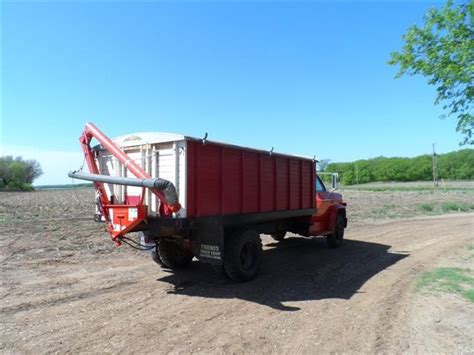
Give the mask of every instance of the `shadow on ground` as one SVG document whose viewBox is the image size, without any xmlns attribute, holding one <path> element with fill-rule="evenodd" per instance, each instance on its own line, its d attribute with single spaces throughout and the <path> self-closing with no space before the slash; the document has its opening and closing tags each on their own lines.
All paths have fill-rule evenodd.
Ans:
<svg viewBox="0 0 474 355">
<path fill-rule="evenodd" d="M 362 285 L 375 275 L 391 266 L 409 255 L 400 253 L 388 252 L 391 246 L 382 244 L 351 240 L 346 240 L 340 249 L 328 249 L 323 238 L 308 239 L 293 237 L 278 243 L 267 244 L 264 253 L 264 260 L 260 273 L 255 280 L 245 283 L 234 283 L 208 265 L 194 261 L 190 268 L 164 276 L 157 280 L 172 285 L 168 292 L 195 297 L 241 299 L 271 307 L 275 309 L 287 311 L 298 311 L 298 307 L 285 306 L 283 302 L 314 300 L 331 298 L 348 299 L 358 292 Z"/>
</svg>

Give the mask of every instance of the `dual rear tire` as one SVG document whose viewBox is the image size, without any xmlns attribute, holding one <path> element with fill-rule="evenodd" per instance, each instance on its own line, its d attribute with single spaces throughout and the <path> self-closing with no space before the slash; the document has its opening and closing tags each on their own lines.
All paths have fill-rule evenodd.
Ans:
<svg viewBox="0 0 474 355">
<path fill-rule="evenodd" d="M 262 243 L 259 234 L 253 230 L 246 230 L 242 231 L 237 231 L 227 237 L 225 241 L 224 252 L 224 261 L 223 268 L 226 275 L 231 279 L 235 281 L 248 281 L 254 278 L 257 274 L 261 266 L 262 260 Z"/>
<path fill-rule="evenodd" d="M 151 255 L 153 260 L 159 265 L 167 267 L 171 269 L 180 269 L 185 267 L 189 265 L 193 258 L 193 253 L 189 250 L 184 248 L 183 246 L 176 242 L 168 240 L 162 240 L 156 243 L 156 247 L 153 251 Z"/>
<path fill-rule="evenodd" d="M 223 271 L 229 278 L 235 281 L 248 281 L 254 278 L 257 274 L 261 266 L 262 260 L 262 243 L 259 235 L 256 231 L 250 230 L 238 231 L 231 234 L 226 238 L 224 250 L 224 256 Z M 153 260 L 158 264 L 165 267 L 173 269 L 180 269 L 189 265 L 193 257 L 192 252 L 182 247 L 179 243 L 165 239 L 157 243 L 155 249 L 151 255 Z"/>
</svg>

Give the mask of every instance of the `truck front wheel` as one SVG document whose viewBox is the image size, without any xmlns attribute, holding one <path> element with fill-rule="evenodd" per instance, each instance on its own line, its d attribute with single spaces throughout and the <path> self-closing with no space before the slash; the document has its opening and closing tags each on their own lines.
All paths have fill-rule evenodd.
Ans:
<svg viewBox="0 0 474 355">
<path fill-rule="evenodd" d="M 341 246 L 343 241 L 345 224 L 343 215 L 342 214 L 338 214 L 336 218 L 335 231 L 333 234 L 329 235 L 326 237 L 327 243 L 330 248 L 337 248 Z"/>
<path fill-rule="evenodd" d="M 176 242 L 167 240 L 161 240 L 157 246 L 156 250 L 160 260 L 163 265 L 172 269 L 176 269 L 183 268 L 190 264 L 193 258 L 193 255 L 191 251 L 185 248 Z"/>
<path fill-rule="evenodd" d="M 256 231 L 250 230 L 246 230 L 244 231 L 237 232 L 225 239 L 224 254 L 224 270 L 229 278 L 235 281 L 248 281 L 255 277 L 260 268 L 262 260 L 262 245 L 260 237 Z"/>
</svg>

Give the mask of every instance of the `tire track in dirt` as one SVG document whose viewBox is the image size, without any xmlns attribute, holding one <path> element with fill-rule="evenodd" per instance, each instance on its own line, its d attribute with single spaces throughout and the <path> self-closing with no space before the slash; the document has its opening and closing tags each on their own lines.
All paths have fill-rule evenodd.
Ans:
<svg viewBox="0 0 474 355">
<path fill-rule="evenodd" d="M 9 307 L 4 307 L 0 308 L 0 312 L 6 316 L 21 312 L 27 311 L 41 307 L 53 307 L 62 304 L 89 298 L 93 298 L 97 296 L 109 293 L 118 292 L 123 288 L 136 284 L 140 282 L 138 279 L 134 281 L 123 281 L 119 283 L 104 287 L 74 294 L 63 297 L 49 299 L 36 302 L 22 303 Z"/>
<path fill-rule="evenodd" d="M 375 225 L 356 229 L 357 238 L 365 238 L 373 242 L 392 244 L 392 251 L 401 250 L 408 255 L 376 275 L 365 283 L 361 289 L 368 297 L 355 294 L 348 302 L 351 313 L 362 314 L 368 310 L 375 316 L 366 316 L 363 321 L 355 326 L 350 326 L 351 320 L 344 316 L 344 309 L 340 308 L 331 316 L 321 322 L 330 322 L 329 318 L 337 319 L 343 328 L 337 341 L 343 346 L 324 346 L 317 350 L 325 352 L 337 351 L 390 352 L 397 352 L 409 350 L 408 336 L 405 332 L 406 326 L 405 322 L 406 308 L 413 296 L 413 285 L 420 273 L 429 269 L 442 258 L 460 248 L 464 248 L 474 239 L 465 227 L 468 225 L 474 228 L 474 215 L 470 215 L 450 216 L 450 218 L 405 220 Z M 307 343 L 307 333 L 296 338 L 289 352 L 296 353 L 306 352 L 303 344 Z M 365 255 L 360 261 L 366 265 L 365 269 L 378 258 L 390 258 L 391 253 L 373 258 Z M 350 282 L 351 278 L 345 278 L 342 283 Z M 361 236 L 362 232 L 369 233 L 365 237 Z M 349 236 L 355 238 L 354 234 L 349 231 Z M 431 222 L 427 228 L 427 222 Z M 345 325 L 343 318 L 347 321 Z"/>
<path fill-rule="evenodd" d="M 421 273 L 431 269 L 439 259 L 446 256 L 446 249 L 453 251 L 459 248 L 464 248 L 466 243 L 473 238 L 466 237 L 461 239 L 452 239 L 448 241 L 444 240 L 430 245 L 430 249 L 423 250 L 414 258 L 401 263 L 400 268 L 396 270 L 398 274 L 396 278 L 390 285 L 391 292 L 383 301 L 381 307 L 384 310 L 380 314 L 378 322 L 374 329 L 376 329 L 376 340 L 372 350 L 375 352 L 388 351 L 407 351 L 409 347 L 405 340 L 405 335 L 401 329 L 404 325 L 404 320 L 402 319 L 406 314 L 406 307 L 413 295 L 413 290 L 414 284 Z"/>
</svg>

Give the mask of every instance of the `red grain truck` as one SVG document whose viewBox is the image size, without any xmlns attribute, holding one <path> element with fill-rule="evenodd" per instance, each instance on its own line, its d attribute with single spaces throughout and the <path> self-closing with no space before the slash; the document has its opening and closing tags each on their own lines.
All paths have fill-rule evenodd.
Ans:
<svg viewBox="0 0 474 355">
<path fill-rule="evenodd" d="M 244 281 L 252 279 L 258 272 L 262 259 L 262 247 L 260 234 L 269 234 L 276 240 L 282 240 L 288 231 L 304 236 L 325 236 L 329 247 L 340 247 L 347 224 L 346 205 L 339 193 L 327 191 L 322 181 L 316 174 L 316 160 L 242 147 L 174 134 L 147 132 L 127 135 L 111 140 L 92 124 L 88 123 L 80 139 L 90 173 L 78 171 L 70 172 L 71 177 L 95 182 L 97 208 L 96 219 L 105 221 L 108 230 L 117 246 L 123 242 L 139 248 L 153 248 L 153 257 L 155 261 L 169 268 L 174 269 L 185 267 L 195 257 L 200 261 L 222 266 L 226 274 L 233 280 Z M 125 236 L 132 232 L 141 232 L 145 243 L 139 243 Z M 94 137 L 100 144 L 92 147 L 91 142 Z"/>
</svg>

